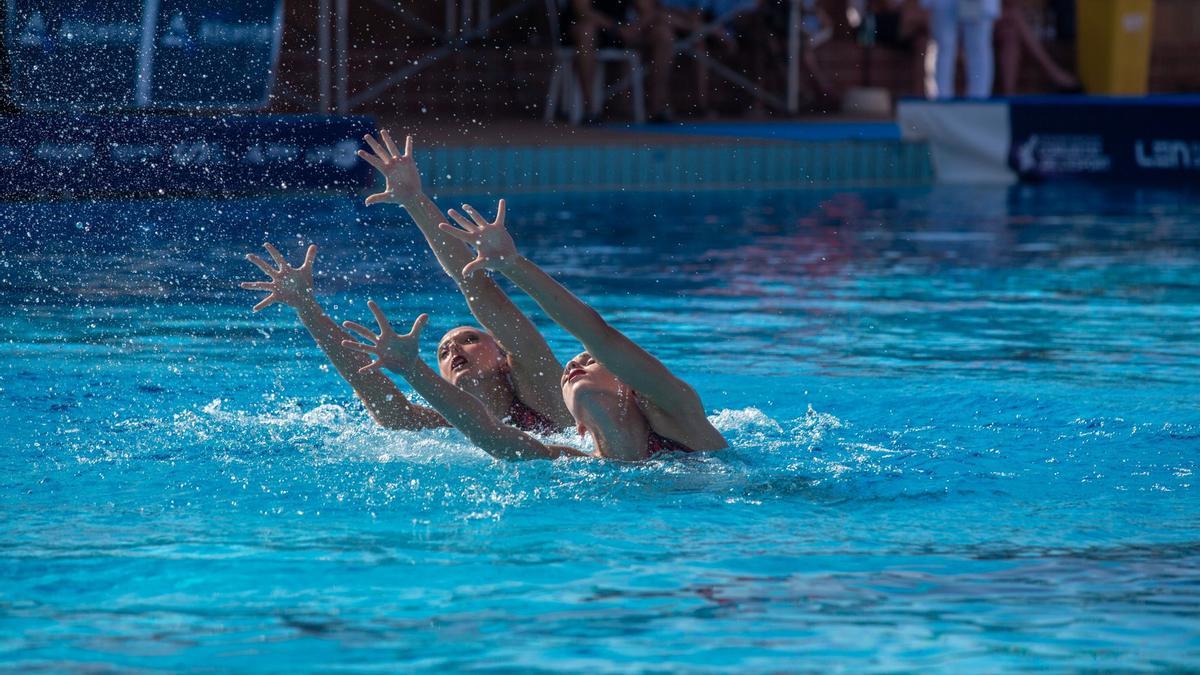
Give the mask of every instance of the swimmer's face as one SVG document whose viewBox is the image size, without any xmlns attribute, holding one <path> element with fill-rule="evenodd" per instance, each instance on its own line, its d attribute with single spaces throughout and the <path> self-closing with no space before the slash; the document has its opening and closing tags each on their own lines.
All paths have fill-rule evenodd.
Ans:
<svg viewBox="0 0 1200 675">
<path fill-rule="evenodd" d="M 576 407 L 582 398 L 598 394 L 620 395 L 627 387 L 610 371 L 598 362 L 587 352 L 582 352 L 567 363 L 564 369 L 560 383 L 565 403 L 570 411 L 578 418 Z"/>
<path fill-rule="evenodd" d="M 507 367 L 507 356 L 492 336 L 483 330 L 467 326 L 453 329 L 445 334 L 438 346 L 437 357 L 440 373 L 443 378 L 457 385 L 464 378 L 482 380 L 493 376 Z"/>
</svg>

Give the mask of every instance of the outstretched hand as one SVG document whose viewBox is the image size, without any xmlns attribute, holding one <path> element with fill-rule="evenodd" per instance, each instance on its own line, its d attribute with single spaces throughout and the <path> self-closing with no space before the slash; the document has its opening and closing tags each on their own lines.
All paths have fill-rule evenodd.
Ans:
<svg viewBox="0 0 1200 675">
<path fill-rule="evenodd" d="M 463 209 L 471 217 L 471 221 L 452 209 L 447 214 L 461 227 L 455 227 L 447 223 L 439 223 L 439 228 L 474 248 L 477 254 L 477 258 L 463 267 L 462 274 L 465 278 L 481 268 L 500 270 L 505 266 L 516 261 L 518 257 L 514 241 L 505 228 L 506 202 L 500 199 L 496 219 L 490 223 L 471 206 L 464 204 Z"/>
<path fill-rule="evenodd" d="M 271 281 L 244 282 L 240 284 L 240 288 L 248 290 L 265 291 L 270 293 L 252 309 L 256 312 L 278 302 L 295 308 L 313 297 L 312 265 L 318 249 L 315 244 L 308 247 L 303 263 L 298 268 L 289 265 L 278 250 L 270 242 L 263 245 L 274 262 L 279 266 L 277 270 L 256 254 L 248 254 L 245 258 L 258 267 L 269 277 Z"/>
<path fill-rule="evenodd" d="M 406 136 L 404 152 L 400 154 L 388 131 L 380 131 L 381 144 L 370 134 L 364 135 L 364 140 L 373 152 L 359 150 L 356 154 L 377 169 L 386 178 L 385 191 L 368 196 L 365 201 L 367 206 L 382 202 L 392 202 L 404 205 L 422 193 L 421 179 L 412 156 L 412 136 Z"/>
<path fill-rule="evenodd" d="M 343 323 L 344 327 L 362 337 L 366 342 L 360 342 L 348 339 L 342 342 L 342 346 L 376 356 L 376 360 L 358 370 L 361 374 L 384 367 L 398 369 L 417 361 L 419 357 L 419 336 L 428 320 L 428 314 L 421 314 L 414 322 L 408 334 L 400 335 L 395 332 L 377 304 L 369 300 L 368 305 L 378 324 L 380 333 L 376 334 L 361 324 L 349 321 Z"/>
</svg>

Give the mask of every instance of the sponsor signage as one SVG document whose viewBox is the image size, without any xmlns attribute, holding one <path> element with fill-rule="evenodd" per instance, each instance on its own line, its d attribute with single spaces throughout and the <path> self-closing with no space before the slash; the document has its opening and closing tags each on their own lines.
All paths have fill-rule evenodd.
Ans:
<svg viewBox="0 0 1200 675">
<path fill-rule="evenodd" d="M 244 0 L 234 3 L 223 0 L 161 0 L 155 32 L 153 66 L 149 100 L 153 106 L 181 108 L 216 108 L 261 107 L 265 105 L 276 63 L 282 24 L 282 3 L 277 0 Z"/>
<path fill-rule="evenodd" d="M 100 111 L 131 109 L 252 109 L 264 106 L 271 85 L 282 31 L 282 0 L 243 0 L 237 3 L 218 0 L 147 0 L 143 2 L 104 0 L 7 0 L 5 45 L 9 55 L 11 95 L 16 104 L 25 110 Z"/>
<path fill-rule="evenodd" d="M 219 117 L 148 115 L 28 115 L 0 118 L 0 168 L 4 173 L 2 195 L 9 197 L 56 195 L 257 193 L 275 191 L 357 189 L 369 183 L 373 171 L 355 155 L 364 134 L 374 131 L 374 123 L 366 117 L 329 117 L 313 115 L 226 115 Z"/>
<path fill-rule="evenodd" d="M 1200 97 L 1175 97 L 1128 99 L 1078 98 L 1059 97 L 1054 99 L 1013 99 L 1010 103 L 1011 141 L 1010 167 L 1023 178 L 1034 180 L 1054 177 L 1101 178 L 1140 181 L 1199 181 L 1200 175 Z"/>
<path fill-rule="evenodd" d="M 85 3 L 66 0 L 10 0 L 8 4 L 5 45 L 8 51 L 10 78 L 10 95 L 18 106 L 28 109 L 92 109 L 106 107 L 130 107 L 134 105 L 141 44 L 143 9 L 140 3 L 102 1 Z"/>
</svg>

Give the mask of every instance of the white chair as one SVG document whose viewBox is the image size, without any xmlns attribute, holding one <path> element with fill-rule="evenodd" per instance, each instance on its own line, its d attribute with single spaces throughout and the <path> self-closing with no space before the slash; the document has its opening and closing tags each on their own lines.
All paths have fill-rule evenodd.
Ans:
<svg viewBox="0 0 1200 675">
<path fill-rule="evenodd" d="M 593 110 L 584 111 L 582 90 L 575 69 L 576 48 L 562 45 L 559 21 L 559 0 L 546 0 L 551 40 L 555 63 L 551 76 L 543 119 L 550 124 L 560 109 L 564 111 L 569 122 L 574 125 L 579 124 L 586 112 L 590 117 L 598 115 L 604 101 L 627 87 L 631 90 L 634 122 L 641 124 L 646 121 L 644 98 L 644 71 L 640 55 L 635 49 L 603 48 L 597 50 L 595 75 L 591 84 Z M 628 75 L 613 87 L 606 90 L 605 64 L 622 62 L 627 63 Z"/>
</svg>

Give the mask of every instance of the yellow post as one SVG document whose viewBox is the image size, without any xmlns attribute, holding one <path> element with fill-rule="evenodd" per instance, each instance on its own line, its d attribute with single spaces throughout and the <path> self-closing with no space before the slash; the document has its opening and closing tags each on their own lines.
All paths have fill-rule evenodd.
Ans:
<svg viewBox="0 0 1200 675">
<path fill-rule="evenodd" d="M 1151 46 L 1153 14 L 1153 0 L 1076 0 L 1077 26 L 1077 58 L 1080 79 L 1088 93 L 1107 95 L 1142 95 L 1147 94 Z"/>
</svg>

